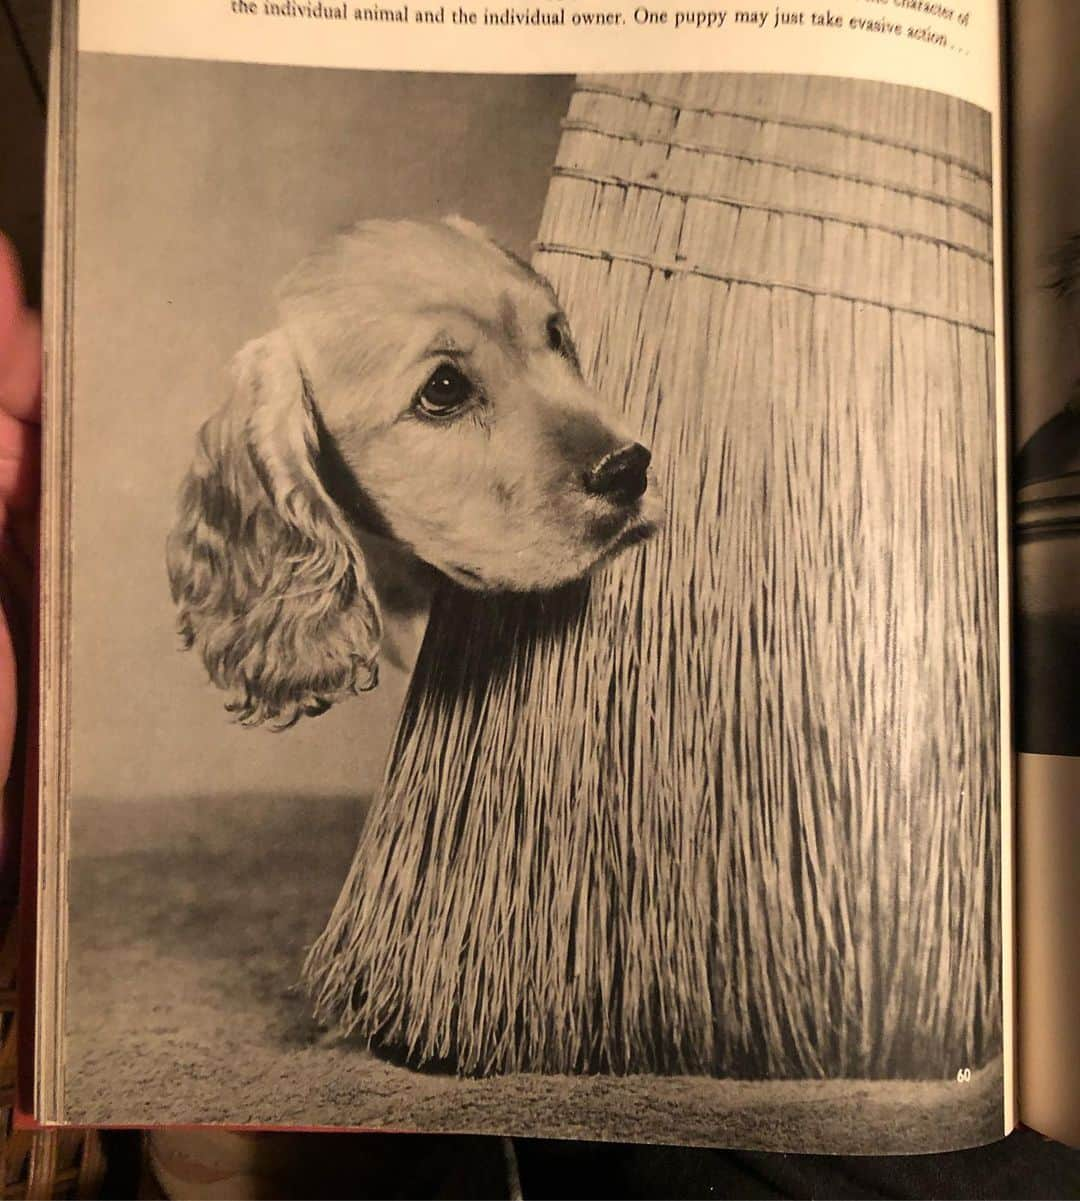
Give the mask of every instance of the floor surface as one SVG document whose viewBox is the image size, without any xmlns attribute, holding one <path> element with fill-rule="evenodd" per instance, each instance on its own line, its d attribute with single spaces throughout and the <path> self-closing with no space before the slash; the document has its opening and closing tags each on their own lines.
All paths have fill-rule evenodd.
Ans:
<svg viewBox="0 0 1080 1201">
<path fill-rule="evenodd" d="M 71 906 L 69 1116 L 78 1122 L 227 1121 L 528 1135 L 818 1150 L 828 1146 L 857 1153 L 937 1149 L 990 1141 L 1002 1129 L 1000 1065 L 976 1073 L 971 1082 L 735 1081 L 696 1077 L 514 1075 L 478 1080 L 414 1071 L 380 1060 L 358 1045 L 328 1041 L 308 1018 L 306 1000 L 296 985 L 305 949 L 318 934 L 342 883 L 358 832 L 362 807 L 350 801 L 279 801 L 242 797 L 173 802 L 75 803 Z"/>
</svg>

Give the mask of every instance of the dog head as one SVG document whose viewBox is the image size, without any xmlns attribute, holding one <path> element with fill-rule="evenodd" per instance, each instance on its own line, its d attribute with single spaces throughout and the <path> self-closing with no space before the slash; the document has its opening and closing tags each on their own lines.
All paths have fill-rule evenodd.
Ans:
<svg viewBox="0 0 1080 1201">
<path fill-rule="evenodd" d="M 236 693 L 232 706 L 245 721 L 292 721 L 375 683 L 382 608 L 396 603 L 374 576 L 364 548 L 373 538 L 395 544 L 468 589 L 527 591 L 553 588 L 580 576 L 652 530 L 654 499 L 647 494 L 649 455 L 584 382 L 565 317 L 548 283 L 465 221 L 435 223 L 367 221 L 298 268 L 280 289 L 280 328 L 243 349 L 234 363 L 231 397 L 201 432 L 199 451 L 183 487 L 180 519 L 169 540 L 169 569 L 184 640 L 199 650 L 214 682 Z"/>
</svg>

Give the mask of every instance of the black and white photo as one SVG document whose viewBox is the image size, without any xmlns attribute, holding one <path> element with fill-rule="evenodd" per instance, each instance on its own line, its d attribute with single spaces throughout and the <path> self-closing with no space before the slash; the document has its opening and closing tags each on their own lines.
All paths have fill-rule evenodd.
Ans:
<svg viewBox="0 0 1080 1201">
<path fill-rule="evenodd" d="M 991 115 L 973 104 L 918 88 L 826 76 L 739 74 L 445 75 L 82 55 L 78 83 L 70 548 L 69 859 L 62 1101 L 66 1120 L 376 1127 L 841 1151 L 926 1150 L 992 1140 L 1005 1130 L 999 496 Z"/>
</svg>

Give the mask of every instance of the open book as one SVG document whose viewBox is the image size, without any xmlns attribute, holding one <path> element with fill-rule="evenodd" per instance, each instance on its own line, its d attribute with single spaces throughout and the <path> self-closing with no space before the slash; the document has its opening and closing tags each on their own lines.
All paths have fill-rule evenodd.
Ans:
<svg viewBox="0 0 1080 1201">
<path fill-rule="evenodd" d="M 1024 5 L 1010 111 L 1002 98 L 1005 13 L 995 1 L 841 0 L 760 8 L 589 0 L 419 5 L 256 0 L 86 0 L 58 6 L 52 83 L 38 801 L 28 888 L 36 913 L 31 1114 L 39 1123 L 204 1123 L 493 1132 L 823 1151 L 928 1151 L 993 1141 L 1022 1119 L 1060 1137 L 1077 1134 L 1076 897 L 1066 898 L 1076 841 L 1074 710 L 1053 729 L 1022 717 L 1041 702 L 1011 689 L 1010 462 L 1027 440 L 1021 573 L 1045 585 L 1025 631 L 1027 688 L 1069 687 L 1057 665 L 1077 657 L 1077 598 L 1055 591 L 1077 559 L 1070 491 L 1080 460 L 1061 451 L 1068 371 L 1041 343 L 1068 318 L 1039 273 L 1070 231 L 1034 160 L 1007 207 L 1005 120 L 1053 111 L 1047 55 L 1074 63 L 1053 5 Z M 1038 744 L 1014 797 L 1012 701 Z M 1013 364 L 1054 357 L 1063 370 L 1031 382 Z M 1057 137 L 1079 141 L 1062 104 Z M 1079 276 L 1064 255 L 1061 292 Z"/>
</svg>

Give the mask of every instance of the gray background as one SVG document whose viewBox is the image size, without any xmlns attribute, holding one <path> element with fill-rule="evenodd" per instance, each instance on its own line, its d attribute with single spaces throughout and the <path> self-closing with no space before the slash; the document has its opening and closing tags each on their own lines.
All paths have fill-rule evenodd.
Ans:
<svg viewBox="0 0 1080 1201">
<path fill-rule="evenodd" d="M 295 263 L 336 231 L 369 216 L 427 217 L 461 212 L 525 255 L 535 235 L 572 81 L 563 78 L 448 76 L 324 71 L 84 55 L 80 67 L 77 166 L 72 782 L 74 804 L 87 797 L 151 800 L 237 792 L 361 796 L 376 786 L 406 681 L 403 673 L 384 666 L 381 688 L 280 735 L 234 726 L 195 656 L 179 652 L 164 566 L 164 543 L 199 425 L 221 401 L 223 369 L 241 344 L 273 326 L 272 288 Z"/>
</svg>

